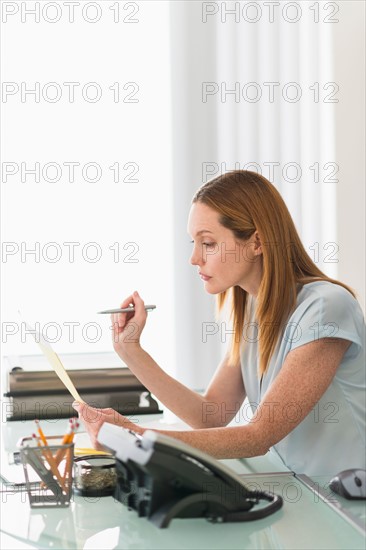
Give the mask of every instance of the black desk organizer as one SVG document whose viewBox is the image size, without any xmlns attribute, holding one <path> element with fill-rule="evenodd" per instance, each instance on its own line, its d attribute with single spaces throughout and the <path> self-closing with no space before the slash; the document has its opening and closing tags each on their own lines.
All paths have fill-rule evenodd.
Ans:
<svg viewBox="0 0 366 550">
<path fill-rule="evenodd" d="M 72 407 L 73 398 L 64 386 L 54 371 L 28 371 L 16 366 L 7 375 L 7 390 L 4 394 L 6 404 L 5 408 L 8 421 L 40 419 L 50 419 L 67 418 L 78 415 Z M 157 403 L 146 388 L 129 369 L 100 368 L 102 369 L 88 369 L 68 370 L 69 375 L 82 398 L 90 405 L 97 408 L 111 408 L 124 415 L 139 414 L 153 414 L 162 413 Z"/>
<path fill-rule="evenodd" d="M 120 439 L 117 433 L 117 446 L 121 446 L 121 453 L 116 452 L 117 484 L 114 497 L 132 510 L 136 510 L 139 517 L 145 517 L 159 528 L 167 528 L 172 518 L 194 518 L 203 517 L 212 522 L 238 522 L 263 518 L 281 508 L 283 502 L 280 496 L 262 491 L 249 491 L 240 476 L 212 457 L 178 441 L 152 431 L 146 431 L 142 437 L 130 432 L 127 437 L 125 433 Z M 115 452 L 116 441 L 98 436 L 98 440 L 109 449 Z M 270 501 L 269 505 L 252 510 L 261 500 Z M 117 427 L 104 427 L 105 433 Z M 140 448 L 137 452 L 133 450 L 133 446 Z"/>
</svg>

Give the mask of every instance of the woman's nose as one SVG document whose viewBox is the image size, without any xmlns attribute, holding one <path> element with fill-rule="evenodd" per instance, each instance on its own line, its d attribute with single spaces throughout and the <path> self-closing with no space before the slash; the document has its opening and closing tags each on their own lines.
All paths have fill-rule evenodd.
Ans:
<svg viewBox="0 0 366 550">
<path fill-rule="evenodd" d="M 189 260 L 192 265 L 200 265 L 201 262 L 202 264 L 202 258 L 197 250 L 198 249 L 194 249 Z"/>
</svg>

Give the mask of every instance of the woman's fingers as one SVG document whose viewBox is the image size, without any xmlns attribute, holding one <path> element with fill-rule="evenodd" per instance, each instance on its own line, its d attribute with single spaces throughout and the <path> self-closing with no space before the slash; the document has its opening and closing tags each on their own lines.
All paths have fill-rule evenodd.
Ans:
<svg viewBox="0 0 366 550">
<path fill-rule="evenodd" d="M 134 302 L 135 306 L 135 310 L 134 321 L 137 325 L 139 333 L 140 332 L 144 325 L 146 321 L 147 315 L 144 302 L 136 290 L 133 295 Z"/>
<path fill-rule="evenodd" d="M 139 317 L 143 319 L 146 317 L 144 302 L 136 290 L 133 294 L 128 297 L 121 303 L 120 308 L 123 309 L 131 306 L 134 307 L 134 311 L 122 313 L 116 313 L 111 315 L 111 319 L 114 331 L 118 328 L 118 333 L 122 332 L 125 327 L 131 319 Z"/>
<path fill-rule="evenodd" d="M 145 314 L 145 307 L 144 302 L 136 290 L 133 295 L 133 297 L 135 305 L 135 313 L 139 315 L 140 316 L 143 314 Z"/>
<path fill-rule="evenodd" d="M 126 417 L 117 412 L 115 409 L 109 408 L 102 408 L 104 409 L 90 407 L 89 405 L 75 401 L 72 405 L 78 413 L 80 418 L 84 423 L 89 434 L 96 438 L 100 428 L 103 423 L 106 422 L 119 425 L 128 428 L 132 425 L 131 421 Z"/>
<path fill-rule="evenodd" d="M 113 409 L 99 409 L 91 407 L 85 403 L 74 402 L 72 405 L 78 413 L 79 417 L 85 425 L 86 430 L 89 435 L 92 444 L 95 448 L 103 449 L 98 442 L 97 437 L 100 429 L 104 422 L 110 422 L 115 412 Z"/>
<path fill-rule="evenodd" d="M 78 412 L 79 416 L 85 423 L 92 424 L 96 424 L 101 418 L 101 410 L 91 407 L 87 404 L 78 402 L 74 402 L 72 405 L 74 409 Z"/>
<path fill-rule="evenodd" d="M 131 316 L 133 316 L 133 312 L 131 313 L 115 313 L 111 314 L 111 318 L 113 330 L 116 331 L 118 327 L 118 332 L 121 332 Z M 121 309 L 126 308 L 133 304 L 132 300 L 132 296 L 130 296 L 124 300 L 120 306 Z"/>
<path fill-rule="evenodd" d="M 132 306 L 133 310 L 129 312 L 112 314 L 111 318 L 112 324 L 112 331 L 113 345 L 115 350 L 123 360 L 123 354 L 132 351 L 131 345 L 139 345 L 142 331 L 146 323 L 147 315 L 144 302 L 136 290 L 135 292 L 124 300 L 121 304 L 121 309 Z"/>
</svg>

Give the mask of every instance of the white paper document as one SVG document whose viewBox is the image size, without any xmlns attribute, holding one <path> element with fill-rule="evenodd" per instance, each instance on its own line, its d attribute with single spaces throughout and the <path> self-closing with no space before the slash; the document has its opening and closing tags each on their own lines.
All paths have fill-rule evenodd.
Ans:
<svg viewBox="0 0 366 550">
<path fill-rule="evenodd" d="M 74 385 L 57 354 L 54 351 L 43 335 L 31 327 L 26 323 L 27 328 L 31 333 L 33 335 L 36 342 L 39 346 L 52 367 L 58 376 L 75 400 L 82 403 L 86 403 L 80 396 Z"/>
</svg>

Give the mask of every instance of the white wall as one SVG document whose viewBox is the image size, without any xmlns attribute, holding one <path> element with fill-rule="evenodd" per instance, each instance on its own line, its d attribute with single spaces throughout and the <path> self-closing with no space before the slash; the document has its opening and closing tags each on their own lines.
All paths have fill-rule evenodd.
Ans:
<svg viewBox="0 0 366 550">
<path fill-rule="evenodd" d="M 340 2 L 340 23 L 333 27 L 334 51 L 334 77 L 340 88 L 340 100 L 335 109 L 336 145 L 336 158 L 340 168 L 337 192 L 337 218 L 339 253 L 338 277 L 356 290 L 360 302 L 365 312 L 366 287 L 365 254 L 366 245 L 365 238 L 366 231 L 365 222 L 365 65 L 365 2 L 359 1 Z"/>
</svg>

